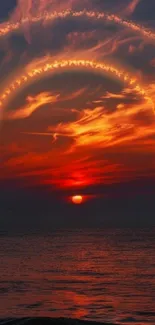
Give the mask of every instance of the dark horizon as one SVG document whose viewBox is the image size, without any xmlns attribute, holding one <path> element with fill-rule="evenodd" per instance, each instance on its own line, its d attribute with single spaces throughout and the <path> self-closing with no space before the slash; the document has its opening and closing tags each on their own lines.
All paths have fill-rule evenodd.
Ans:
<svg viewBox="0 0 155 325">
<path fill-rule="evenodd" d="M 0 199 L 1 230 L 9 234 L 9 233 L 28 232 L 32 233 L 36 231 L 45 233 L 54 229 L 61 229 L 92 228 L 130 228 L 155 227 L 155 211 L 154 198 L 155 190 L 153 181 L 142 183 L 133 181 L 131 184 L 118 184 L 102 187 L 102 193 L 99 197 L 95 197 L 96 189 L 95 187 L 93 191 L 88 192 L 88 188 L 82 191 L 82 195 L 87 194 L 89 200 L 78 206 L 68 202 L 68 197 L 79 191 L 67 192 L 52 192 L 50 187 L 43 187 L 19 189 L 14 187 L 9 189 L 4 187 Z"/>
</svg>

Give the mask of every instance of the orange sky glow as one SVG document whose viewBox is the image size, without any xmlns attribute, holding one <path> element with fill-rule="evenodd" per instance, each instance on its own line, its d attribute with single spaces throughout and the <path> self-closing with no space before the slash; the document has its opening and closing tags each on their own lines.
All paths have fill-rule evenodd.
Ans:
<svg viewBox="0 0 155 325">
<path fill-rule="evenodd" d="M 155 33 L 151 26 L 146 29 L 142 25 L 127 18 L 135 9 L 137 2 L 127 7 L 121 7 L 120 15 L 112 12 L 108 14 L 105 10 L 97 11 L 91 6 L 86 10 L 77 9 L 78 1 L 68 2 L 58 8 L 51 2 L 52 13 L 46 11 L 46 2 L 38 7 L 36 13 L 33 1 L 29 1 L 29 7 L 24 7 L 23 1 L 19 1 L 16 9 L 12 14 L 9 21 L 0 24 L 0 45 L 4 48 L 8 45 L 7 54 L 3 57 L 0 67 L 2 81 L 0 88 L 0 127 L 1 137 L 0 141 L 1 163 L 0 178 L 3 183 L 17 180 L 23 187 L 40 185 L 63 190 L 78 190 L 102 185 L 119 183 L 147 177 L 155 178 L 155 65 L 154 67 Z M 78 28 L 72 27 L 71 21 L 76 21 Z M 17 36 L 16 41 L 12 42 L 12 35 Z M 87 31 L 82 28 L 83 24 L 87 24 Z M 116 28 L 111 32 L 110 25 Z M 61 38 L 65 29 L 67 34 Z M 121 17 L 121 11 L 126 17 Z M 59 22 L 61 27 L 56 29 Z"/>
</svg>

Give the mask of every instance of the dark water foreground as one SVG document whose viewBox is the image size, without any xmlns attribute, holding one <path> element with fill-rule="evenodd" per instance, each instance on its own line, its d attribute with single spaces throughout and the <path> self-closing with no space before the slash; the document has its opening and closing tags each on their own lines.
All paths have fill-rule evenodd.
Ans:
<svg viewBox="0 0 155 325">
<path fill-rule="evenodd" d="M 30 235 L 8 236 L 0 237 L 0 318 L 5 319 L 9 317 L 15 318 L 30 317 L 50 317 L 46 322 L 54 322 L 50 318 L 80 319 L 86 321 L 93 321 L 103 323 L 109 323 L 125 325 L 155 325 L 155 229 L 124 229 L 102 230 L 75 230 L 53 231 L 52 233 L 43 235 L 34 234 Z M 44 322 L 41 318 L 40 322 Z"/>
<path fill-rule="evenodd" d="M 0 325 L 20 325 L 24 324 L 33 325 L 71 325 L 115 325 L 111 323 L 99 323 L 91 321 L 82 321 L 74 319 L 69 319 L 61 318 L 55 319 L 57 318 L 50 318 L 42 317 L 34 318 L 30 318 L 26 317 L 28 318 L 13 319 L 11 318 L 0 320 Z"/>
</svg>

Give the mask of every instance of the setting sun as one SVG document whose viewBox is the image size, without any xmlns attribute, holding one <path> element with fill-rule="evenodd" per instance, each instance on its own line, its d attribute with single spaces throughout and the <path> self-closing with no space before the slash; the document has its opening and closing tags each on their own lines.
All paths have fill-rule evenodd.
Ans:
<svg viewBox="0 0 155 325">
<path fill-rule="evenodd" d="M 81 204 L 83 200 L 83 197 L 80 195 L 75 195 L 77 196 L 72 196 L 72 202 L 75 204 Z"/>
</svg>

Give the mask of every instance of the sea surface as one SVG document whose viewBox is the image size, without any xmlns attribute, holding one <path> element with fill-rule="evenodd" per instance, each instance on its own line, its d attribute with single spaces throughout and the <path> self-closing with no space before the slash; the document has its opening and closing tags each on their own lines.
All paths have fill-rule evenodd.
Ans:
<svg viewBox="0 0 155 325">
<path fill-rule="evenodd" d="M 54 231 L 49 234 L 43 235 L 38 234 L 9 236 L 6 235 L 0 236 L 0 318 L 11 317 L 30 316 L 67 317 L 104 322 L 110 322 L 124 324 L 155 324 L 155 229 L 149 229 L 131 230 L 133 229 L 101 230 L 70 230 Z"/>
</svg>

